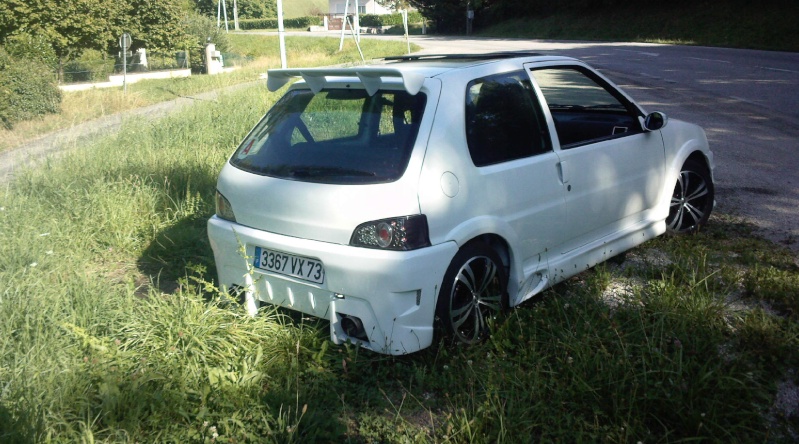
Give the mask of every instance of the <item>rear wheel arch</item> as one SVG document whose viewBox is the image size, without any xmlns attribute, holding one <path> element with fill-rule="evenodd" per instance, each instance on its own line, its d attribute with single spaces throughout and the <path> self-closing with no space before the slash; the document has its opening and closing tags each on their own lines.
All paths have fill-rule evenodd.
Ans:
<svg viewBox="0 0 799 444">
<path fill-rule="evenodd" d="M 447 268 L 438 296 L 436 306 L 436 321 L 439 331 L 449 335 L 457 342 L 469 344 L 480 342 L 487 337 L 489 320 L 508 307 L 508 287 L 510 263 L 510 253 L 508 243 L 500 236 L 488 234 L 478 236 L 465 243 L 458 251 Z"/>
</svg>

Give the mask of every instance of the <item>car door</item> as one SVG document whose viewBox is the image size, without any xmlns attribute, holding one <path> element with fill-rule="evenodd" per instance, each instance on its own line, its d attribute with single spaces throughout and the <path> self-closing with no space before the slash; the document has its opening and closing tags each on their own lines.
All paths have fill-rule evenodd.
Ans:
<svg viewBox="0 0 799 444">
<path fill-rule="evenodd" d="M 659 132 L 644 132 L 639 121 L 641 111 L 611 84 L 591 70 L 581 65 L 534 67 L 531 72 L 555 127 L 561 180 L 565 187 L 565 201 L 567 217 L 565 228 L 569 234 L 567 241 L 558 248 L 562 254 L 595 241 L 624 234 L 625 230 L 644 219 L 648 211 L 654 208 L 664 179 L 665 165 L 663 141 Z"/>
<path fill-rule="evenodd" d="M 554 151 L 546 119 L 527 74 L 520 70 L 473 79 L 466 86 L 464 113 L 461 121 L 465 128 L 465 141 L 458 140 L 459 135 L 444 124 L 431 137 L 430 145 L 439 148 L 427 151 L 421 189 L 435 189 L 438 182 L 460 184 L 444 196 L 438 193 L 430 193 L 420 197 L 423 212 L 428 214 L 431 239 L 435 242 L 438 235 L 460 242 L 466 242 L 481 234 L 494 233 L 506 239 L 512 251 L 511 281 L 509 285 L 512 305 L 538 290 L 546 281 L 546 256 L 548 249 L 563 242 L 562 225 L 566 219 L 563 195 L 563 186 L 558 177 L 558 156 Z M 469 149 L 464 155 L 456 155 L 442 148 L 447 146 L 458 150 Z M 464 99 L 462 90 L 457 97 L 442 97 L 450 103 Z"/>
</svg>

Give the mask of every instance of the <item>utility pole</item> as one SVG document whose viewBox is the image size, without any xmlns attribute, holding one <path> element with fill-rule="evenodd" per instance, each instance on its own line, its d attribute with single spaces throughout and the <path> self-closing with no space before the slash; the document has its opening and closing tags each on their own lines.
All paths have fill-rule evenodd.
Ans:
<svg viewBox="0 0 799 444">
<path fill-rule="evenodd" d="M 228 32 L 228 20 L 227 13 L 226 4 L 225 0 L 218 0 L 217 23 L 217 28 L 221 27 L 221 20 L 222 14 L 224 14 L 225 28 L 226 32 Z"/>
</svg>

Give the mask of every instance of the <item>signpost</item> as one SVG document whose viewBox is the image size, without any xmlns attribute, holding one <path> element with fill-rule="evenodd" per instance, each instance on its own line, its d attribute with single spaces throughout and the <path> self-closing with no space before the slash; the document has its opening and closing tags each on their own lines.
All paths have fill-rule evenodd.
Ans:
<svg viewBox="0 0 799 444">
<path fill-rule="evenodd" d="M 123 92 L 126 93 L 126 88 L 127 84 L 126 79 L 127 69 L 127 57 L 129 53 L 128 51 L 130 47 L 131 43 L 131 37 L 129 33 L 123 33 L 119 39 L 119 43 L 121 50 L 123 62 Z"/>
</svg>

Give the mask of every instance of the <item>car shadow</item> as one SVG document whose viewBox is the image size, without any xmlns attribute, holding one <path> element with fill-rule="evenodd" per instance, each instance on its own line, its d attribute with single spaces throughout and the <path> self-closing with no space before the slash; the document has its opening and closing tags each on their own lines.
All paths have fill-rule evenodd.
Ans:
<svg viewBox="0 0 799 444">
<path fill-rule="evenodd" d="M 163 293 L 174 293 L 178 288 L 180 279 L 184 277 L 194 269 L 205 270 L 204 275 L 210 280 L 216 280 L 216 276 L 213 255 L 206 233 L 207 217 L 193 217 L 181 220 L 158 233 L 150 243 L 143 251 L 137 263 L 139 271 L 150 277 L 153 286 L 157 287 Z"/>
</svg>

